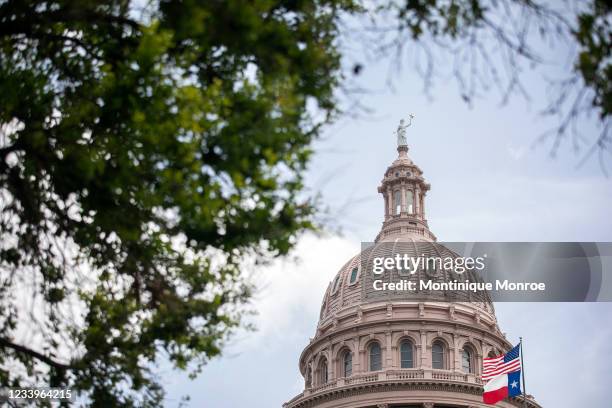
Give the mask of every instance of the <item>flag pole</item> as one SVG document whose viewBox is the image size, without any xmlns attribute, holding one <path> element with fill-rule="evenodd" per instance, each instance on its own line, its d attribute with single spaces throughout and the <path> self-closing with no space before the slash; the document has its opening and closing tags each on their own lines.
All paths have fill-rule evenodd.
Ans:
<svg viewBox="0 0 612 408">
<path fill-rule="evenodd" d="M 523 408 L 527 407 L 526 406 L 526 398 L 525 379 L 525 375 L 523 359 L 523 342 L 522 337 L 519 337 L 520 341 L 520 348 L 521 368 L 522 385 L 523 399 Z"/>
</svg>

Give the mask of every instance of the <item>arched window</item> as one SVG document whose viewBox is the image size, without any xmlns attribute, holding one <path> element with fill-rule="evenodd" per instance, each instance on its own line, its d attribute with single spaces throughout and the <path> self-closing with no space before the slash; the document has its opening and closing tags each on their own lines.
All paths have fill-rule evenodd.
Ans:
<svg viewBox="0 0 612 408">
<path fill-rule="evenodd" d="M 444 345 L 439 341 L 435 341 L 432 346 L 432 369 L 444 369 Z"/>
<path fill-rule="evenodd" d="M 414 213 L 414 194 L 412 190 L 407 190 L 406 193 L 406 211 L 409 215 Z"/>
<path fill-rule="evenodd" d="M 400 346 L 400 368 L 413 368 L 413 347 L 412 342 L 408 340 L 403 340 Z"/>
<path fill-rule="evenodd" d="M 356 267 L 354 268 L 353 268 L 351 272 L 350 279 L 349 283 L 352 284 L 356 282 L 358 275 L 358 268 Z"/>
<path fill-rule="evenodd" d="M 394 213 L 397 215 L 399 215 L 401 211 L 401 192 L 400 190 L 396 190 L 394 193 Z"/>
<path fill-rule="evenodd" d="M 466 373 L 474 373 L 473 354 L 469 347 L 465 347 L 462 351 L 462 371 Z"/>
<path fill-rule="evenodd" d="M 347 350 L 344 354 L 343 359 L 343 371 L 344 377 L 350 377 L 352 374 L 352 354 L 351 352 Z"/>
<path fill-rule="evenodd" d="M 339 284 L 341 280 L 341 275 L 338 275 L 334 281 L 334 283 L 332 289 L 332 293 L 335 293 L 338 289 Z"/>
<path fill-rule="evenodd" d="M 326 384 L 328 381 L 328 368 L 327 361 L 324 357 L 319 364 L 319 376 L 320 384 Z"/>
<path fill-rule="evenodd" d="M 376 343 L 372 343 L 369 349 L 369 363 L 370 371 L 378 371 L 382 369 L 382 355 L 381 348 L 379 343 L 375 342 Z"/>
</svg>

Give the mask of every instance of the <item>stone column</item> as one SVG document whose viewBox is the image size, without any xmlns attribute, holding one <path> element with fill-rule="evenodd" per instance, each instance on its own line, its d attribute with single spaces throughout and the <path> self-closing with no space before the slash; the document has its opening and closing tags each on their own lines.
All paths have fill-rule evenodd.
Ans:
<svg viewBox="0 0 612 408">
<path fill-rule="evenodd" d="M 329 376 L 328 375 L 329 381 L 331 381 L 336 380 L 338 376 L 336 374 L 336 368 L 337 362 L 338 362 L 336 357 L 334 357 L 329 360 L 331 360 L 330 364 L 328 368 L 328 372 Z"/>
<path fill-rule="evenodd" d="M 402 213 L 407 212 L 406 194 L 406 190 L 404 184 L 402 184 L 401 187 L 401 196 L 400 200 L 401 204 L 401 208 L 400 212 Z"/>
<path fill-rule="evenodd" d="M 367 365 L 367 361 L 366 350 L 364 349 L 360 349 L 359 352 L 360 372 L 366 372 L 368 369 Z"/>
<path fill-rule="evenodd" d="M 361 354 L 359 348 L 359 340 L 356 336 L 353 340 L 353 348 L 352 369 L 353 375 L 361 372 Z"/>
<path fill-rule="evenodd" d="M 385 360 L 384 369 L 391 369 L 393 366 L 392 360 L 393 356 L 392 349 L 391 332 L 387 330 L 386 335 Z"/>
<path fill-rule="evenodd" d="M 384 194 L 384 211 L 385 219 L 386 221 L 389 217 L 389 210 L 388 195 L 386 194 Z"/>
<path fill-rule="evenodd" d="M 421 192 L 420 196 L 420 200 L 421 214 L 422 219 L 425 219 L 425 215 L 424 200 L 424 196 Z"/>
<path fill-rule="evenodd" d="M 393 201 L 393 193 L 390 187 L 387 188 L 388 206 L 388 211 L 390 216 L 392 216 L 394 214 Z"/>
<path fill-rule="evenodd" d="M 415 187 L 414 192 L 414 212 L 417 217 L 420 215 L 420 191 L 419 189 Z"/>
<path fill-rule="evenodd" d="M 431 368 L 431 364 L 428 365 L 428 353 L 427 338 L 425 330 L 420 332 L 421 336 L 421 367 L 419 368 L 423 368 L 427 367 Z"/>
<path fill-rule="evenodd" d="M 458 341 L 457 337 L 454 333 L 453 336 L 453 346 L 454 352 L 452 353 L 453 357 L 453 367 L 448 367 L 456 371 L 459 371 L 461 367 L 461 354 L 458 345 Z"/>
<path fill-rule="evenodd" d="M 305 389 L 307 390 L 313 387 L 313 381 L 314 371 L 312 367 L 312 363 L 311 361 L 306 364 Z"/>
</svg>

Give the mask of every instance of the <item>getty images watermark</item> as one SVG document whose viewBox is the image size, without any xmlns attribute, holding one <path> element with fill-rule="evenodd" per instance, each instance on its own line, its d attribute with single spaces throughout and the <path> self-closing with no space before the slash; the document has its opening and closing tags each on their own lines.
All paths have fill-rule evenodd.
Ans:
<svg viewBox="0 0 612 408">
<path fill-rule="evenodd" d="M 612 243 L 590 243 L 454 242 L 438 243 L 410 241 L 396 241 L 392 242 L 363 243 L 360 258 L 359 275 L 364 281 L 362 297 L 371 298 L 383 296 L 400 298 L 404 296 L 413 301 L 416 297 L 426 300 L 455 301 L 612 301 Z"/>
<path fill-rule="evenodd" d="M 514 282 L 507 279 L 490 282 L 480 281 L 468 275 L 463 281 L 461 277 L 467 273 L 473 271 L 477 273 L 485 271 L 487 254 L 478 257 L 448 256 L 411 256 L 405 253 L 401 254 L 397 253 L 391 256 L 373 257 L 372 262 L 372 273 L 380 278 L 373 281 L 373 290 L 408 291 L 470 291 L 474 292 L 498 290 L 509 291 L 543 291 L 547 288 L 545 282 Z M 383 280 L 381 275 L 397 270 L 399 276 L 405 275 L 414 276 L 420 271 L 431 278 L 414 280 L 404 279 L 387 282 Z M 445 270 L 452 275 L 456 275 L 456 279 L 439 281 L 435 279 L 441 276 Z"/>
</svg>

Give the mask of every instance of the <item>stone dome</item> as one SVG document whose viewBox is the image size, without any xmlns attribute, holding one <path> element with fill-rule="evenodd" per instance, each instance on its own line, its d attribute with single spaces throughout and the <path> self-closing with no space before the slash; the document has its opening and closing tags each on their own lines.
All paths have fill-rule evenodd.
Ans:
<svg viewBox="0 0 612 408">
<path fill-rule="evenodd" d="M 397 159 L 387 168 L 378 191 L 384 198 L 384 219 L 381 230 L 372 244 L 364 244 L 361 251 L 342 266 L 330 283 L 324 295 L 315 335 L 305 347 L 299 358 L 299 369 L 304 379 L 304 391 L 284 404 L 284 408 L 480 408 L 488 407 L 482 401 L 482 358 L 497 356 L 513 347 L 499 328 L 492 303 L 487 293 L 448 291 L 378 291 L 373 289 L 373 279 L 438 280 L 447 281 L 455 279 L 453 270 L 437 269 L 435 276 L 427 275 L 432 271 L 415 268 L 412 274 L 393 269 L 376 277 L 370 268 L 373 258 L 405 254 L 412 257 L 425 256 L 458 258 L 458 254 L 436 241 L 436 236 L 430 231 L 425 214 L 425 197 L 431 186 L 424 181 L 422 170 L 407 156 L 408 146 L 399 144 Z M 498 403 L 496 407 L 505 408 L 525 406 L 532 408 L 541 407 L 528 395 L 526 400 L 515 398 Z M 467 271 L 460 280 L 479 281 L 477 274 Z"/>
<path fill-rule="evenodd" d="M 392 257 L 398 254 L 405 254 L 410 257 L 427 256 L 459 258 L 459 255 L 439 243 L 423 239 L 419 240 L 409 234 L 397 237 L 392 241 L 381 241 L 368 246 L 342 266 L 328 286 L 322 302 L 318 327 L 324 327 L 329 321 L 333 321 L 343 309 L 361 307 L 367 304 L 381 303 L 418 302 L 463 302 L 480 313 L 486 314 L 488 319 L 495 320 L 494 308 L 488 293 L 484 292 L 474 293 L 470 291 L 414 292 L 375 291 L 372 286 L 374 280 L 381 277 L 374 276 L 369 268 L 373 257 Z M 465 274 L 460 275 L 451 270 L 438 270 L 434 277 L 423 270 L 418 270 L 413 275 L 402 276 L 399 271 L 394 270 L 384 275 L 383 279 L 390 282 L 402 279 L 416 282 L 423 279 L 432 279 L 442 282 L 447 282 L 454 279 L 474 282 L 482 280 L 470 270 Z"/>
</svg>

